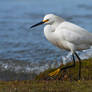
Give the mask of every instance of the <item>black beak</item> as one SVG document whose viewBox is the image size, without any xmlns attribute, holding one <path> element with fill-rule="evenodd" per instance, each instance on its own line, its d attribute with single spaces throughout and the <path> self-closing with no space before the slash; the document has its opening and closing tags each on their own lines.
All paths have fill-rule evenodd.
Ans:
<svg viewBox="0 0 92 92">
<path fill-rule="evenodd" d="M 31 28 L 35 27 L 39 25 L 44 24 L 44 22 L 42 21 L 30 27 Z"/>
</svg>

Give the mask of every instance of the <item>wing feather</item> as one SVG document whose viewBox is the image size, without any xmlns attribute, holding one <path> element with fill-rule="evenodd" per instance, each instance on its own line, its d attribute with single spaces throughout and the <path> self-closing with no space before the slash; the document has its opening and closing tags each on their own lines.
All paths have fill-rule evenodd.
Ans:
<svg viewBox="0 0 92 92">
<path fill-rule="evenodd" d="M 57 29 L 59 31 L 61 31 L 61 33 L 64 39 L 65 40 L 75 44 L 76 45 L 85 44 L 89 44 L 90 45 L 91 44 L 92 46 L 92 33 L 90 33 L 84 29 L 76 25 L 69 22 L 65 22 L 61 24 L 60 25 Z"/>
</svg>

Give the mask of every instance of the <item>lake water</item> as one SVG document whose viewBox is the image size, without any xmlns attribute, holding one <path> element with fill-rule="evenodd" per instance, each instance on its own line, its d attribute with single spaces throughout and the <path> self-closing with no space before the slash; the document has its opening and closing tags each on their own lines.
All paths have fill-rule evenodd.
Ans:
<svg viewBox="0 0 92 92">
<path fill-rule="evenodd" d="M 40 71 L 42 71 L 50 67 L 47 65 L 52 63 L 52 61 L 60 61 L 61 57 L 67 55 L 67 52 L 63 50 L 61 50 L 49 43 L 44 36 L 43 29 L 44 25 L 37 27 L 31 30 L 29 27 L 34 24 L 40 21 L 41 21 L 45 14 L 52 13 L 53 13 L 64 18 L 66 20 L 74 23 L 86 29 L 90 32 L 92 32 L 92 0 L 0 0 L 0 62 L 1 68 L 4 70 L 9 70 L 18 72 L 18 71 L 22 72 L 26 72 L 35 71 L 36 73 Z M 87 51 L 86 52 L 85 50 L 83 54 L 79 53 L 82 58 L 87 58 L 91 56 L 92 55 L 92 51 L 91 49 Z M 54 67 L 53 64 L 52 67 Z"/>
</svg>

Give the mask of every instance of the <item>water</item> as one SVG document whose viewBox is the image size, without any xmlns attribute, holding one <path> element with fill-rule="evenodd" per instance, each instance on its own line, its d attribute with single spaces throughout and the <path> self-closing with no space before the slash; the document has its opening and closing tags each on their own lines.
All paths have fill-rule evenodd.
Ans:
<svg viewBox="0 0 92 92">
<path fill-rule="evenodd" d="M 37 27 L 31 30 L 28 28 L 32 25 L 40 21 L 41 21 L 45 14 L 52 13 L 56 14 L 63 17 L 66 20 L 74 23 L 86 29 L 90 32 L 92 32 L 92 4 L 91 6 L 92 2 L 91 0 L 53 0 L 10 0 L 0 0 L 0 59 L 2 68 L 6 70 L 10 70 L 15 72 L 19 71 L 30 72 L 36 72 L 42 71 L 50 67 L 49 66 L 48 64 L 52 63 L 51 61 L 60 61 L 61 57 L 61 56 L 65 56 L 68 53 L 63 50 L 61 50 L 49 43 L 44 36 L 43 29 L 44 25 L 42 26 Z M 81 55 L 83 59 L 86 58 L 90 57 L 92 55 L 92 51 L 90 49 L 89 51 L 91 52 L 85 51 L 82 55 L 80 52 L 80 57 Z M 57 62 L 54 62 L 54 64 L 52 66 L 53 68 L 56 63 Z M 23 64 L 22 66 L 22 62 L 24 64 L 25 62 L 25 67 Z"/>
</svg>

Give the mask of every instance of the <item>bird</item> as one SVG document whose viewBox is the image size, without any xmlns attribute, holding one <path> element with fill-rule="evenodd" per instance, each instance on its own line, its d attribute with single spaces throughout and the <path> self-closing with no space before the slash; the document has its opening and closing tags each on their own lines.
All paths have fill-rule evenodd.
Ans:
<svg viewBox="0 0 92 92">
<path fill-rule="evenodd" d="M 62 72 L 62 70 L 65 70 L 69 68 L 75 67 L 76 63 L 75 62 L 75 56 L 78 59 L 79 63 L 78 76 L 78 80 L 82 79 L 81 78 L 81 60 L 77 52 L 78 51 L 80 51 L 88 49 L 92 46 L 92 33 L 87 31 L 87 30 L 73 23 L 69 22 L 58 16 L 54 14 L 47 14 L 42 20 L 42 21 L 38 23 L 31 26 L 30 28 L 33 28 L 39 25 L 44 24 L 45 24 L 44 30 L 44 34 L 48 41 L 50 42 L 57 47 L 61 49 L 63 49 L 71 52 L 72 54 L 71 53 L 72 57 L 72 61 L 73 61 L 72 65 L 63 67 L 64 68 L 59 68 L 53 72 L 52 72 L 48 75 L 51 76 L 58 74 L 60 72 Z"/>
</svg>

